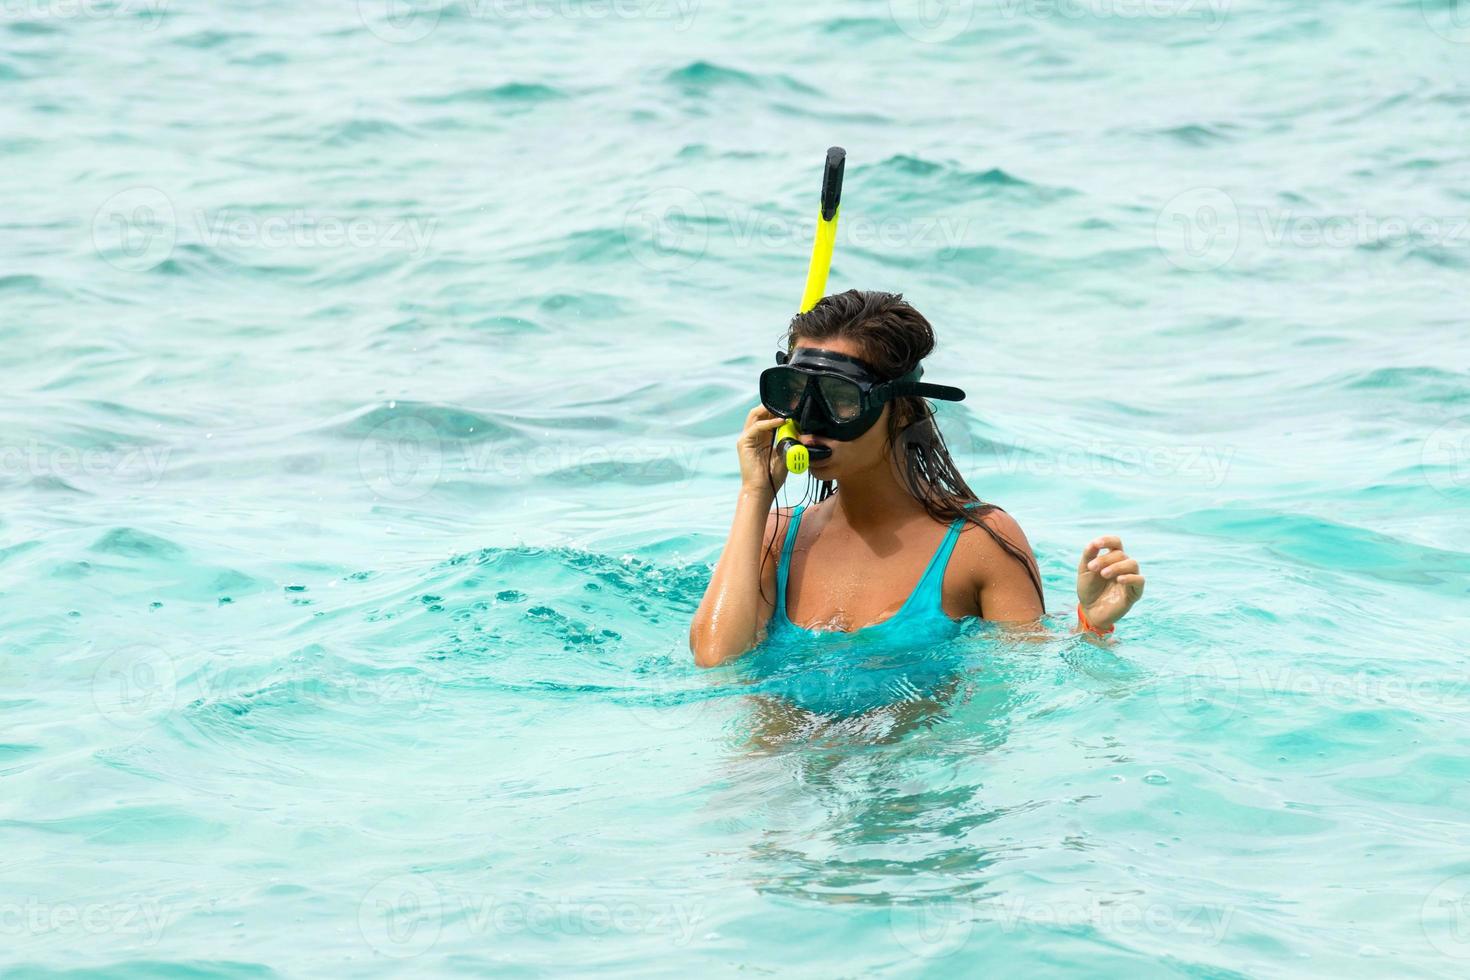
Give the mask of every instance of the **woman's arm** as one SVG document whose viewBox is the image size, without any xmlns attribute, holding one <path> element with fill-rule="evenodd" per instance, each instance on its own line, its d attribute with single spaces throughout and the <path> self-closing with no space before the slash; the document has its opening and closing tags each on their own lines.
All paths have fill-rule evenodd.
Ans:
<svg viewBox="0 0 1470 980">
<path fill-rule="evenodd" d="M 975 535 L 977 542 L 983 546 L 978 587 L 979 608 L 985 620 L 1011 623 L 1034 622 L 1043 615 L 1044 610 L 1032 576 L 1035 560 L 1029 541 L 1014 518 L 1004 511 L 994 510 L 982 518 L 988 527 L 1027 557 L 1031 567 L 1018 560 L 987 535 Z"/>
<path fill-rule="evenodd" d="M 774 537 L 776 515 L 771 509 L 775 494 L 786 478 L 784 459 L 771 447 L 775 430 L 784 421 L 759 406 L 751 410 L 737 444 L 743 482 L 729 536 L 690 628 L 690 648 L 699 667 L 712 667 L 746 652 L 756 646 L 774 609 L 774 588 L 763 589 L 763 585 L 772 585 L 779 553 Z"/>
<path fill-rule="evenodd" d="M 739 497 L 729 537 L 691 625 L 690 646 L 697 664 L 702 667 L 712 667 L 747 652 L 758 644 L 773 610 L 773 579 L 778 553 L 769 561 L 763 561 L 775 529 L 776 514 L 771 510 L 772 496 L 766 487 L 758 494 L 743 489 Z"/>
</svg>

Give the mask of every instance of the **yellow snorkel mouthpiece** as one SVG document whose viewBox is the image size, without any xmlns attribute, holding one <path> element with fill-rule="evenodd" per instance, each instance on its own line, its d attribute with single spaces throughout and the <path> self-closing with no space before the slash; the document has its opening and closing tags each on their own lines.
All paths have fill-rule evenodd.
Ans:
<svg viewBox="0 0 1470 980">
<path fill-rule="evenodd" d="M 806 472 L 809 466 L 810 456 L 808 448 L 799 441 L 800 432 L 793 420 L 788 419 L 777 429 L 776 436 L 777 451 L 783 452 L 787 469 L 791 473 L 800 474 Z"/>
<path fill-rule="evenodd" d="M 807 277 L 799 312 L 804 313 L 812 309 L 824 295 L 834 252 L 842 186 L 845 172 L 845 149 L 833 146 L 827 152 L 823 180 L 819 215 Z M 799 442 L 800 431 L 793 420 L 788 419 L 776 432 L 777 449 L 784 453 L 788 472 L 799 474 L 807 471 L 810 461 L 810 450 Z"/>
</svg>

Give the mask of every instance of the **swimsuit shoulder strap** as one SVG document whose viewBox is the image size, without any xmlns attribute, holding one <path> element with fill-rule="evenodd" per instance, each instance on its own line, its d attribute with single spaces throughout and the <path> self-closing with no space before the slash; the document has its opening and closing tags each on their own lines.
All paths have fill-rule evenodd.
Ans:
<svg viewBox="0 0 1470 980">
<path fill-rule="evenodd" d="M 939 547 L 930 561 L 915 591 L 918 596 L 925 599 L 936 608 L 942 607 L 942 595 L 943 581 L 947 565 L 966 520 L 962 517 L 953 521 Z M 978 501 L 964 505 L 966 510 L 979 505 Z"/>
<path fill-rule="evenodd" d="M 777 568 L 775 613 L 781 617 L 786 617 L 786 593 L 790 561 L 802 515 L 805 509 L 805 504 L 795 508 L 791 515 L 790 523 L 783 543 Z"/>
</svg>

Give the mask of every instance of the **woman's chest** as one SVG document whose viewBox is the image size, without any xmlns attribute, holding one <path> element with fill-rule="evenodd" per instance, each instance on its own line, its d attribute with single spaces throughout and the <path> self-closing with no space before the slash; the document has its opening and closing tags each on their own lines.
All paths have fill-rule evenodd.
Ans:
<svg viewBox="0 0 1470 980">
<path fill-rule="evenodd" d="M 851 631 L 884 622 L 898 613 L 911 599 L 923 601 L 929 609 L 938 604 L 953 619 L 978 613 L 972 594 L 967 597 L 961 575 L 948 574 L 948 555 L 941 553 L 947 529 L 924 529 L 883 542 L 866 541 L 856 536 L 825 535 L 809 543 L 799 542 L 793 554 L 787 596 L 787 613 L 792 622 L 810 629 Z"/>
</svg>

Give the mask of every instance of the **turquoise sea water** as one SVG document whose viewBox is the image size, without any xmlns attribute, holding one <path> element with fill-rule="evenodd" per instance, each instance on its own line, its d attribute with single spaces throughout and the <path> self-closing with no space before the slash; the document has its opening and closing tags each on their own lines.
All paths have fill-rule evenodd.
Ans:
<svg viewBox="0 0 1470 980">
<path fill-rule="evenodd" d="M 0 719 L 0 971 L 17 976 L 722 975 L 1463 976 L 1470 967 L 1470 665 L 1465 661 L 1470 562 L 1470 343 L 1464 327 L 1470 254 L 1470 10 L 1452 3 L 1224 0 L 713 5 L 674 0 L 330 4 L 17 1 L 0 6 Z M 1015 514 L 1041 557 L 1057 638 L 1018 645 L 983 627 L 916 659 L 839 647 L 697 672 L 685 636 L 734 507 L 734 438 L 802 283 L 823 150 L 835 142 L 851 153 L 833 286 L 900 289 L 936 323 L 942 342 L 927 375 L 971 392 L 941 418 L 975 489 Z M 1085 541 L 1117 531 L 1149 573 L 1148 595 L 1107 650 L 1068 637 L 1072 568 Z"/>
</svg>

